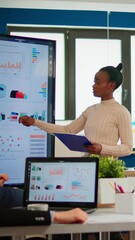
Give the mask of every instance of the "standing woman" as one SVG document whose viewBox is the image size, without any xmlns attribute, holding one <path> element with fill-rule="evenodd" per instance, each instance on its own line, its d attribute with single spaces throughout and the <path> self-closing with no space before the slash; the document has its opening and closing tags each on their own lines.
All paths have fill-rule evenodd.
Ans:
<svg viewBox="0 0 135 240">
<path fill-rule="evenodd" d="M 64 126 L 49 123 L 38 120 L 31 117 L 25 116 L 19 118 L 19 122 L 26 126 L 35 126 L 51 134 L 55 132 L 64 133 L 72 133 L 76 134 L 83 130 L 84 130 L 85 136 L 94 144 L 91 146 L 87 146 L 87 150 L 92 154 L 98 154 L 103 156 L 107 155 L 119 157 L 131 154 L 133 141 L 132 136 L 131 118 L 128 110 L 114 99 L 113 96 L 114 91 L 122 84 L 123 80 L 123 76 L 121 72 L 122 68 L 121 62 L 117 67 L 109 66 L 104 67 L 99 70 L 95 75 L 93 89 L 93 93 L 95 97 L 101 98 L 101 103 L 93 105 L 89 107 L 76 119 L 69 124 Z"/>
<path fill-rule="evenodd" d="M 85 136 L 94 144 L 91 146 L 87 146 L 88 152 L 92 154 L 98 154 L 102 156 L 113 156 L 118 157 L 131 154 L 133 141 L 132 136 L 131 118 L 128 110 L 114 99 L 113 96 L 114 91 L 122 84 L 123 80 L 123 76 L 121 72 L 122 68 L 121 62 L 117 67 L 109 66 L 104 67 L 99 70 L 95 75 L 93 89 L 93 93 L 95 97 L 101 98 L 101 103 L 93 105 L 89 107 L 76 119 L 69 124 L 65 126 L 57 125 L 45 122 L 35 119 L 31 117 L 25 116 L 19 118 L 19 122 L 26 126 L 35 126 L 51 134 L 55 132 L 64 133 L 72 133 L 76 134 L 83 130 L 84 130 Z M 110 240 L 123 240 L 121 233 L 115 232 L 110 233 Z M 56 235 L 56 239 L 54 235 L 53 240 L 58 240 L 60 235 Z M 61 239 L 65 240 L 65 236 Z M 70 240 L 70 236 L 66 239 Z"/>
</svg>

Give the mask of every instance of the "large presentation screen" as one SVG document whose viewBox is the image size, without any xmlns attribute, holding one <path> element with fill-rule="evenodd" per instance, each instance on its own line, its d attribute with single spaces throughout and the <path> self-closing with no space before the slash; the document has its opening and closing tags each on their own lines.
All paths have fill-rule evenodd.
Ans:
<svg viewBox="0 0 135 240">
<path fill-rule="evenodd" d="M 50 122 L 54 122 L 54 115 L 55 111 L 54 107 L 55 95 L 55 67 L 56 45 L 55 41 L 13 36 L 7 36 L 1 35 L 0 38 L 0 173 L 9 173 L 9 180 L 6 184 L 16 185 L 24 183 L 24 177 L 25 161 L 26 157 L 44 157 L 53 155 L 53 139 L 46 132 L 35 127 L 26 127 L 18 123 L 19 116 L 27 115 L 40 120 Z"/>
</svg>

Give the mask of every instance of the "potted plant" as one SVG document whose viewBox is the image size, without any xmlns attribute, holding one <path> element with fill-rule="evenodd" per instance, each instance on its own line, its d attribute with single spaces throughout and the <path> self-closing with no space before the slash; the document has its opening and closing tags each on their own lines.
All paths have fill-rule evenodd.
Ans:
<svg viewBox="0 0 135 240">
<path fill-rule="evenodd" d="M 125 167 L 125 162 L 119 159 L 116 159 L 112 156 L 103 156 L 93 155 L 91 156 L 95 156 L 99 158 L 99 170 L 98 174 L 99 178 L 98 185 L 98 203 L 106 204 L 110 204 L 115 203 L 115 184 L 117 184 L 123 187 L 123 188 L 126 192 L 128 188 L 128 183 L 127 179 L 125 175 L 126 165 Z"/>
<path fill-rule="evenodd" d="M 99 178 L 124 178 L 125 176 L 125 171 L 126 169 L 125 162 L 119 159 L 114 159 L 114 157 L 112 156 L 107 156 L 103 157 L 99 156 L 99 174 L 98 172 Z"/>
</svg>

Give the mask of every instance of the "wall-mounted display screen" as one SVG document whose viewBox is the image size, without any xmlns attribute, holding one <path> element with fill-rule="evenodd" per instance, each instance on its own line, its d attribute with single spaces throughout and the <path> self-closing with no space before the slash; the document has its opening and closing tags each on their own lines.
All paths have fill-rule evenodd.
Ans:
<svg viewBox="0 0 135 240">
<path fill-rule="evenodd" d="M 16 185 L 24 183 L 25 158 L 30 156 L 37 157 L 53 156 L 53 139 L 46 132 L 35 127 L 26 127 L 21 124 L 19 126 L 18 120 L 20 116 L 27 115 L 43 121 L 54 122 L 54 117 L 55 109 L 54 105 L 55 95 L 55 81 L 56 43 L 52 40 L 44 40 L 32 38 L 12 36 L 7 36 L 1 35 L 0 38 L 0 173 L 9 173 L 9 180 L 6 184 Z"/>
</svg>

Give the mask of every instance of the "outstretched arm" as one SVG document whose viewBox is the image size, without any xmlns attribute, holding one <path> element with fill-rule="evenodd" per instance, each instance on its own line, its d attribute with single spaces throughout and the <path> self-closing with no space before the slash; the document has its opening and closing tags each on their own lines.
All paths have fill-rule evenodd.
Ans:
<svg viewBox="0 0 135 240">
<path fill-rule="evenodd" d="M 49 211 L 44 211 L 34 210 L 36 211 L 31 210 L 23 209 L 23 212 L 21 208 L 9 208 L 5 207 L 7 208 L 1 208 L 1 215 L 2 217 L 0 219 L 0 226 L 24 226 L 38 225 L 50 225 L 52 221 L 51 220 Z M 61 212 L 54 212 L 54 221 L 58 223 L 64 224 L 81 223 L 85 222 L 87 220 L 88 216 L 85 212 L 80 209 L 77 208 L 72 210 Z M 40 223 L 39 219 L 43 220 Z"/>
<path fill-rule="evenodd" d="M 19 123 L 21 123 L 25 126 L 29 127 L 31 126 L 35 126 L 47 132 L 48 133 L 53 134 L 54 132 L 65 133 L 73 133 L 75 134 L 83 130 L 85 125 L 86 119 L 83 113 L 82 115 L 67 125 L 61 125 L 50 123 L 44 121 L 38 120 L 28 116 L 23 116 L 19 118 Z"/>
</svg>

